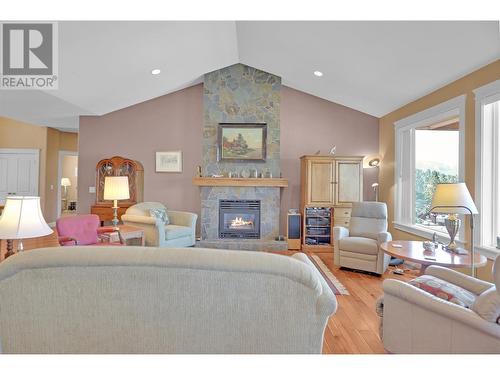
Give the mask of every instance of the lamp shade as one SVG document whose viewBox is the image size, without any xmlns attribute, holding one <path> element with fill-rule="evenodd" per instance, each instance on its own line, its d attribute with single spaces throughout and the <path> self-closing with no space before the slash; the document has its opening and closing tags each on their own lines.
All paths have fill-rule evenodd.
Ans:
<svg viewBox="0 0 500 375">
<path fill-rule="evenodd" d="M 465 184 L 465 183 L 446 183 L 444 184 L 438 184 L 435 190 L 431 206 L 431 212 L 455 214 L 478 214 L 478 211 L 470 194 Z"/>
<path fill-rule="evenodd" d="M 61 180 L 61 186 L 62 186 L 66 187 L 71 186 L 71 182 L 69 178 L 65 177 L 64 176 Z"/>
<path fill-rule="evenodd" d="M 0 239 L 18 239 L 39 237 L 51 234 L 53 231 L 47 224 L 42 214 L 40 206 L 40 197 L 29 197 L 17 196 L 15 197 L 7 197 L 4 209 L 0 219 Z"/>
<path fill-rule="evenodd" d="M 128 176 L 111 176 L 109 177 L 105 177 L 104 194 L 103 198 L 106 200 L 125 200 L 130 198 Z"/>
</svg>

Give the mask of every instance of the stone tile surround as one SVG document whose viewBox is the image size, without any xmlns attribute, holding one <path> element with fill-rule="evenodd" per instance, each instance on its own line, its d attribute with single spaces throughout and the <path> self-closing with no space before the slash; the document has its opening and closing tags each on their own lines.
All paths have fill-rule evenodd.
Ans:
<svg viewBox="0 0 500 375">
<path fill-rule="evenodd" d="M 261 230 L 261 239 L 266 240 L 273 240 L 279 233 L 280 195 L 280 188 L 276 187 L 201 187 L 201 235 L 203 240 L 214 240 L 218 239 L 219 209 L 219 200 L 224 199 L 236 200 L 237 199 L 256 199 L 261 201 L 261 216 L 260 220 Z"/>
<path fill-rule="evenodd" d="M 203 103 L 204 109 L 202 174 L 208 176 L 233 172 L 241 173 L 242 170 L 256 169 L 260 172 L 269 170 L 273 177 L 280 177 L 280 103 L 281 77 L 241 64 L 236 64 L 219 70 L 205 74 Z M 280 187 L 226 187 L 201 187 L 201 241 L 198 246 L 232 249 L 257 250 L 283 250 L 287 248 L 286 242 L 274 241 L 275 237 L 279 235 Z M 217 139 L 219 123 L 267 123 L 267 152 L 266 163 L 217 162 Z M 219 199 L 257 199 L 261 201 L 261 240 L 218 239 Z"/>
<path fill-rule="evenodd" d="M 276 76 L 242 64 L 237 64 L 213 72 L 207 73 L 204 77 L 204 92 L 203 101 L 204 111 L 202 171 L 204 176 L 234 172 L 240 173 L 242 170 L 257 169 L 259 172 L 268 168 L 274 177 L 280 177 L 280 102 L 281 78 Z M 217 162 L 217 137 L 219 123 L 267 123 L 267 152 L 266 163 Z"/>
</svg>

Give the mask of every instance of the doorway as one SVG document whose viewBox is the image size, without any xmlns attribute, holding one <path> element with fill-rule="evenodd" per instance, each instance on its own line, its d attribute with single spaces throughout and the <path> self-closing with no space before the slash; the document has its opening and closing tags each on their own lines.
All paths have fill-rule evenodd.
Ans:
<svg viewBox="0 0 500 375">
<path fill-rule="evenodd" d="M 9 196 L 38 196 L 39 165 L 39 149 L 0 149 L 0 206 L 5 203 L 5 199 Z"/>
<path fill-rule="evenodd" d="M 78 203 L 77 199 L 78 195 L 78 153 L 69 151 L 59 151 L 58 172 L 58 197 L 57 201 L 58 205 L 57 210 L 57 217 L 68 216 L 73 216 L 77 214 Z"/>
</svg>

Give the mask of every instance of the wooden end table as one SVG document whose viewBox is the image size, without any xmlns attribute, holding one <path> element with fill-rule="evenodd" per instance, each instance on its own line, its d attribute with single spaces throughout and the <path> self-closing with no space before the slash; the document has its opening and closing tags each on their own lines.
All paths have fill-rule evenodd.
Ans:
<svg viewBox="0 0 500 375">
<path fill-rule="evenodd" d="M 142 228 L 129 225 L 118 225 L 120 233 L 126 244 L 128 240 L 139 239 L 140 241 L 140 246 L 145 246 L 145 234 Z M 119 237 L 117 232 L 106 233 L 106 236 L 109 236 L 110 242 L 119 242 Z M 113 228 L 111 227 L 105 227 L 108 228 Z"/>
<path fill-rule="evenodd" d="M 392 241 L 381 244 L 382 250 L 387 254 L 397 258 L 406 260 L 417 263 L 421 265 L 420 272 L 420 276 L 424 273 L 426 268 L 431 265 L 436 265 L 451 268 L 471 268 L 471 257 L 469 253 L 465 255 L 460 255 L 441 249 L 440 247 L 435 250 L 435 260 L 424 259 L 424 250 L 422 241 Z M 487 258 L 480 254 L 476 253 L 474 261 L 476 267 L 481 267 L 487 264 Z M 401 247 L 394 247 L 393 244 L 401 245 Z"/>
</svg>

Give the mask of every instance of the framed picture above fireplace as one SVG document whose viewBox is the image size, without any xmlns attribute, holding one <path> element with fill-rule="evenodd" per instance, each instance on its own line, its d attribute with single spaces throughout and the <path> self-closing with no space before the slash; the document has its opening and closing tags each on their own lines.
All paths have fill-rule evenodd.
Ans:
<svg viewBox="0 0 500 375">
<path fill-rule="evenodd" d="M 220 123 L 218 129 L 218 161 L 243 162 L 265 162 L 266 158 L 267 124 L 263 123 Z"/>
</svg>

